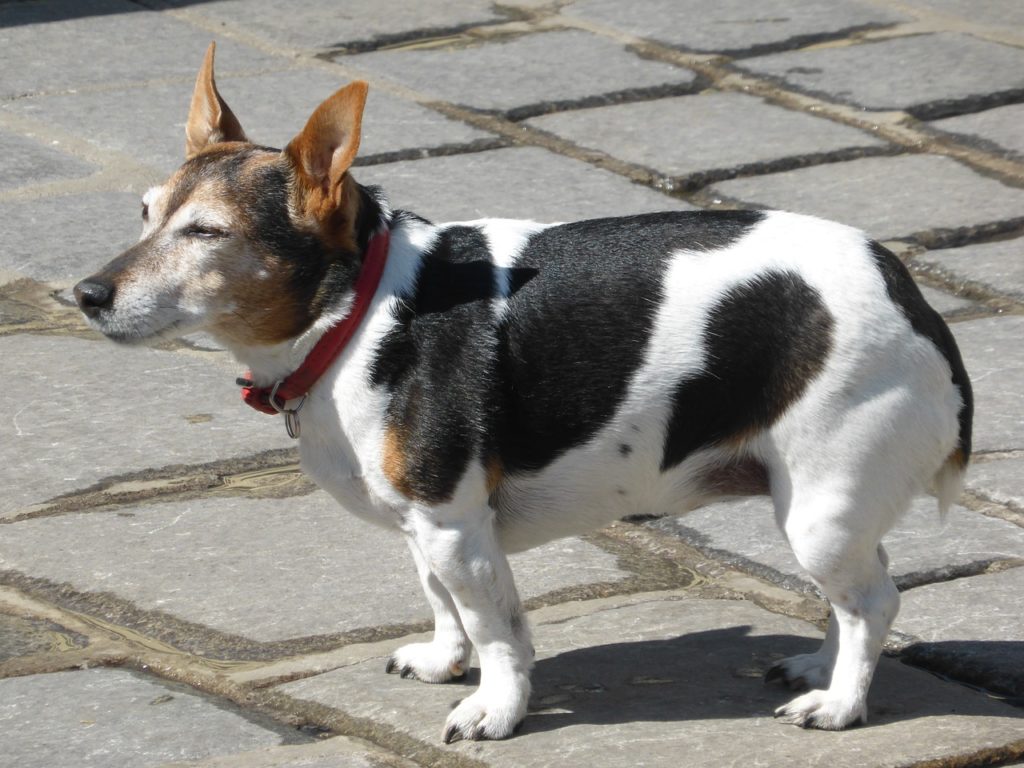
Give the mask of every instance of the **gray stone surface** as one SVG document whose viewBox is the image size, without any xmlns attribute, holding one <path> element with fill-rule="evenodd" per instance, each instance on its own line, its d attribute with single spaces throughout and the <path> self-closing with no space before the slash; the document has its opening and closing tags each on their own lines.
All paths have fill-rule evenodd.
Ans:
<svg viewBox="0 0 1024 768">
<path fill-rule="evenodd" d="M 985 0 L 981 2 L 966 3 L 961 0 L 910 0 L 905 6 L 943 14 L 962 19 L 978 24 L 991 25 L 999 29 L 1005 29 L 1024 25 L 1024 7 L 1016 0 Z"/>
<path fill-rule="evenodd" d="M 0 269 L 42 281 L 69 285 L 94 272 L 137 240 L 141 229 L 141 195 L 144 190 L 139 190 L 138 194 L 131 192 L 95 192 L 40 199 L 0 202 L 0 218 L 4 223 L 0 236 Z"/>
<path fill-rule="evenodd" d="M 1024 700 L 1024 624 L 1021 612 L 1021 595 L 1024 590 L 1024 568 L 1019 567 L 1004 572 L 984 575 L 914 589 L 903 595 L 901 609 L 894 626 L 895 630 L 918 638 L 921 642 L 907 650 L 908 657 L 925 666 L 1000 693 L 1016 697 L 1019 702 Z M 1023 722 L 1017 733 L 1024 732 Z"/>
<path fill-rule="evenodd" d="M 963 356 L 965 367 L 971 379 L 975 398 L 974 441 L 975 451 L 1024 449 L 1024 317 L 1015 317 L 989 318 L 954 324 L 952 330 Z"/>
<path fill-rule="evenodd" d="M 280 43 L 301 48 L 321 48 L 382 39 L 386 41 L 410 35 L 416 37 L 463 27 L 504 21 L 507 17 L 500 12 L 490 0 L 390 0 L 383 14 L 378 0 L 348 0 L 343 4 L 330 0 L 311 0 L 283 5 L 275 0 L 220 0 L 195 4 L 193 0 L 170 0 L 170 4 L 188 8 L 197 14 L 236 30 L 240 29 Z"/>
<path fill-rule="evenodd" d="M 6 107 L 47 124 L 60 125 L 64 130 L 80 130 L 88 141 L 104 149 L 119 151 L 139 162 L 170 173 L 184 161 L 184 131 L 192 87 L 192 83 L 158 81 L 146 86 L 146 98 L 140 100 L 137 89 L 90 91 L 17 100 Z M 265 146 L 282 147 L 298 133 L 319 103 L 348 81 L 318 69 L 295 69 L 287 71 L 245 76 L 218 75 L 217 81 L 220 92 L 238 117 L 250 139 Z M 487 133 L 446 118 L 433 111 L 371 88 L 363 122 L 360 156 L 462 143 L 490 137 Z M 110 115 L 127 103 L 133 104 L 135 120 L 111 120 Z M 218 54 L 218 68 L 229 63 L 227 53 Z"/>
<path fill-rule="evenodd" d="M 153 680 L 125 670 L 96 669 L 0 680 L 0 735 L 5 761 L 20 768 L 53 768 L 57 766 L 95 766 L 105 768 L 155 766 L 173 760 L 203 758 L 235 751 L 297 741 L 295 737 L 283 737 L 284 730 L 258 723 L 225 703 L 201 696 L 183 686 Z"/>
<path fill-rule="evenodd" d="M 1018 158 L 1024 158 L 1024 132 L 1020 129 L 1024 121 L 1024 104 L 1014 104 L 984 111 L 935 121 L 931 125 L 944 131 L 970 136 L 999 147 Z"/>
<path fill-rule="evenodd" d="M 125 0 L 42 0 L 41 2 L 0 4 L 0 66 L 4 73 L 0 86 L 0 97 L 6 98 L 114 83 L 126 83 L 151 78 L 155 72 L 162 78 L 182 78 L 182 82 L 192 83 L 213 34 Z M 251 47 L 225 37 L 218 41 L 218 74 L 287 65 L 286 61 L 268 56 Z M 113 119 L 133 120 L 130 104 L 125 103 Z"/>
<path fill-rule="evenodd" d="M 913 110 L 927 104 L 956 100 L 1024 87 L 1024 50 L 952 32 L 889 39 L 858 44 L 790 52 L 744 60 L 737 65 L 758 74 L 774 76 L 793 87 L 841 101 L 876 110 Z"/>
<path fill-rule="evenodd" d="M 963 227 L 1019 217 L 1024 209 L 1024 191 L 978 175 L 950 158 L 927 155 L 906 155 L 897 157 L 867 158 L 718 183 L 713 188 L 720 194 L 754 204 L 808 213 L 863 228 L 875 239 L 892 239 L 931 229 Z"/>
<path fill-rule="evenodd" d="M 20 374 L 8 380 L 5 393 L 12 405 L 10 415 L 0 423 L 0 517 L 64 493 L 84 489 L 103 478 L 149 468 L 251 455 L 273 448 L 292 445 L 279 420 L 263 416 L 242 405 L 233 379 L 240 372 L 185 355 L 116 345 L 109 342 L 22 335 L 0 338 L 0 358 Z M 212 416 L 205 421 L 188 420 L 199 413 Z"/>
<path fill-rule="evenodd" d="M 762 682 L 762 674 L 778 657 L 815 649 L 819 636 L 804 623 L 763 611 L 749 603 L 696 600 L 652 595 L 601 601 L 601 608 L 580 616 L 561 611 L 545 622 L 544 610 L 533 615 L 533 640 L 537 650 L 531 711 L 518 735 L 504 742 L 458 743 L 446 749 L 497 766 L 551 766 L 553 755 L 563 764 L 632 768 L 638 765 L 677 765 L 682 754 L 688 767 L 760 764 L 818 766 L 904 765 L 948 754 L 966 754 L 1014 740 L 1020 712 L 968 690 L 948 686 L 932 676 L 883 658 L 869 696 L 869 726 L 841 732 L 806 731 L 773 721 L 770 713 L 793 694 Z M 454 701 L 471 692 L 466 685 L 425 685 L 382 674 L 380 656 L 280 688 L 283 692 L 374 720 L 439 746 L 443 721 Z"/>
<path fill-rule="evenodd" d="M 491 151 L 456 157 L 445 157 L 356 168 L 353 174 L 360 183 L 382 185 L 394 207 L 405 208 L 435 221 L 470 220 L 491 216 L 552 222 L 665 210 L 693 210 L 691 206 L 611 173 L 538 148 L 518 148 Z"/>
<path fill-rule="evenodd" d="M 36 140 L 12 134 L 6 131 L 0 131 L 0 190 L 4 190 L 54 180 L 87 176 L 96 169 L 89 165 Z"/>
<path fill-rule="evenodd" d="M 25 520 L 6 528 L 0 543 L 0 567 L 72 586 L 75 590 L 112 593 L 146 610 L 158 610 L 216 630 L 265 642 L 422 620 L 432 617 L 402 537 L 362 521 L 342 509 L 324 492 L 283 500 L 209 499 L 144 506 L 117 513 L 92 513 Z M 515 556 L 510 560 L 524 599 L 569 587 L 620 580 L 628 575 L 617 568 L 615 557 L 579 540 L 567 538 Z"/>
<path fill-rule="evenodd" d="M 610 93 L 662 86 L 685 86 L 693 83 L 695 76 L 691 71 L 639 57 L 613 41 L 580 31 L 569 30 L 532 34 L 505 40 L 491 40 L 470 47 L 381 51 L 344 58 L 344 64 L 393 79 L 446 101 L 486 110 L 506 110 L 545 103 L 580 100 Z M 589 83 L 586 74 L 601 71 L 600 84 Z"/>
<path fill-rule="evenodd" d="M 915 501 L 910 511 L 883 540 L 890 557 L 890 572 L 898 582 L 913 581 L 930 574 L 941 574 L 950 568 L 975 563 L 1018 558 L 1024 558 L 1024 529 L 1006 521 L 990 518 L 957 506 L 951 510 L 946 526 L 940 526 L 935 500 L 922 498 Z M 800 566 L 775 523 L 771 502 L 766 498 L 752 498 L 744 501 L 719 503 L 696 510 L 681 517 L 665 518 L 649 523 L 650 527 L 678 536 L 704 551 L 791 587 L 809 589 L 809 578 Z"/>
<path fill-rule="evenodd" d="M 1013 505 L 1018 511 L 1024 512 L 1024 455 L 1016 455 L 1004 458 L 984 457 L 985 459 L 972 462 L 967 478 L 967 488 L 980 492 L 986 497 L 997 502 Z"/>
<path fill-rule="evenodd" d="M 695 51 L 740 53 L 751 49 L 785 47 L 796 45 L 852 28 L 885 26 L 907 20 L 909 16 L 871 3 L 847 0 L 805 0 L 795 3 L 784 0 L 760 0 L 756 4 L 740 0 L 725 0 L 709 4 L 698 0 L 657 0 L 641 3 L 623 3 L 618 0 L 578 0 L 563 10 L 564 14 L 620 29 L 645 38 Z"/>
<path fill-rule="evenodd" d="M 920 285 L 922 293 L 928 304 L 945 316 L 975 306 L 970 301 L 953 295 L 946 292 L 935 289 L 928 286 Z"/>
<path fill-rule="evenodd" d="M 757 98 L 738 93 L 705 92 L 696 95 L 547 115 L 528 121 L 533 125 L 588 147 L 599 149 L 613 156 L 676 176 L 714 169 L 721 169 L 855 147 L 875 147 L 885 144 L 871 135 L 837 123 L 768 104 Z"/>
<path fill-rule="evenodd" d="M 167 763 L 160 768 L 384 768 L 418 768 L 416 764 L 377 749 L 366 743 L 359 743 L 340 735 L 311 744 L 293 745 L 263 748 L 259 750 L 192 761 Z"/>
<path fill-rule="evenodd" d="M 22 656 L 84 647 L 87 643 L 86 639 L 51 622 L 21 617 L 0 613 L 0 663 Z"/>
<path fill-rule="evenodd" d="M 1024 237 L 990 243 L 925 252 L 914 258 L 916 262 L 938 266 L 957 280 L 982 283 L 995 293 L 1012 296 L 1024 301 Z"/>
</svg>

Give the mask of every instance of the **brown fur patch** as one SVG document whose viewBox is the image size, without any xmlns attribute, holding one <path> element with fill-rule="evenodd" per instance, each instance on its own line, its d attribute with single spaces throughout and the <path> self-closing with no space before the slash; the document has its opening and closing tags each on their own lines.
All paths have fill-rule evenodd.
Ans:
<svg viewBox="0 0 1024 768">
<path fill-rule="evenodd" d="M 752 457 L 740 457 L 726 464 L 716 465 L 702 476 L 702 485 L 712 496 L 741 496 L 764 495 L 769 492 L 769 477 L 767 469 L 763 463 Z"/>
<path fill-rule="evenodd" d="M 484 464 L 486 476 L 486 487 L 488 494 L 493 494 L 500 485 L 504 477 L 504 467 L 500 457 L 493 455 L 485 460 Z"/>
<path fill-rule="evenodd" d="M 951 463 L 963 470 L 967 468 L 969 461 L 969 456 L 964 452 L 962 448 L 958 447 L 947 457 L 946 463 Z"/>
<path fill-rule="evenodd" d="M 404 439 L 398 428 L 390 427 L 386 428 L 383 441 L 381 463 L 384 475 L 398 491 L 408 498 L 414 498 L 413 490 L 406 471 L 407 463 L 404 448 Z"/>
</svg>

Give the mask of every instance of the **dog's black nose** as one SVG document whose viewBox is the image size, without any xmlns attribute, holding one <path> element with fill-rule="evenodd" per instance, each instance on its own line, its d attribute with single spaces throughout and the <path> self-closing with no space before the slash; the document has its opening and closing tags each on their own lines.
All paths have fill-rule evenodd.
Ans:
<svg viewBox="0 0 1024 768">
<path fill-rule="evenodd" d="M 83 279 L 74 288 L 74 295 L 81 310 L 89 317 L 95 317 L 102 308 L 109 307 L 112 302 L 114 294 L 114 285 L 108 281 L 95 277 Z"/>
</svg>

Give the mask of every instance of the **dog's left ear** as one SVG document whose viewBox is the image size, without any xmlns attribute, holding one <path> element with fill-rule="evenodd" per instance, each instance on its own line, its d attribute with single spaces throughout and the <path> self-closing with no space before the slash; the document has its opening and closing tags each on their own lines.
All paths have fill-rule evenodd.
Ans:
<svg viewBox="0 0 1024 768">
<path fill-rule="evenodd" d="M 226 141 L 247 141 L 239 122 L 217 90 L 213 74 L 215 50 L 215 42 L 211 42 L 196 81 L 186 128 L 186 158 L 190 158 L 197 154 L 210 144 Z"/>
<path fill-rule="evenodd" d="M 302 130 L 288 145 L 284 151 L 292 160 L 301 191 L 304 195 L 304 209 L 308 213 L 322 222 L 344 206 L 344 176 L 356 157 L 360 142 L 361 121 L 368 90 L 367 82 L 355 81 L 339 90 L 317 107 Z"/>
</svg>

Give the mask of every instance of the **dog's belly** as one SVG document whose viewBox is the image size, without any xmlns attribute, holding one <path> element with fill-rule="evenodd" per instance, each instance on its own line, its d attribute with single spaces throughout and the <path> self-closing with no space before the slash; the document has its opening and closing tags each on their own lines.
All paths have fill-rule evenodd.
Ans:
<svg viewBox="0 0 1024 768">
<path fill-rule="evenodd" d="M 592 531 L 624 517 L 635 515 L 679 515 L 717 500 L 768 493 L 768 474 L 764 465 L 753 456 L 736 454 L 733 450 L 711 449 L 697 453 L 678 466 L 666 471 L 660 469 L 661 444 L 647 445 L 640 441 L 629 443 L 617 440 L 600 441 L 569 452 L 553 465 L 540 473 L 507 477 L 493 496 L 499 533 L 504 549 L 509 552 L 525 550 L 558 538 Z"/>
</svg>

